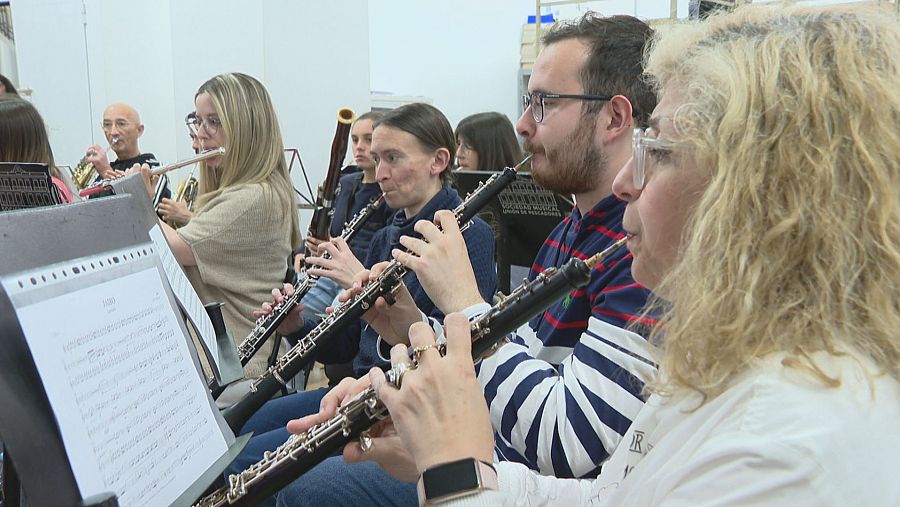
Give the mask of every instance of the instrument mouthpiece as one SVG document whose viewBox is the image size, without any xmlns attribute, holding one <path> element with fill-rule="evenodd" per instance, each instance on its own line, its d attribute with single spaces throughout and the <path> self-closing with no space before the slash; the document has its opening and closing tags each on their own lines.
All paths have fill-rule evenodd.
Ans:
<svg viewBox="0 0 900 507">
<path fill-rule="evenodd" d="M 618 240 L 602 251 L 585 260 L 585 264 L 591 269 L 599 264 L 626 243 L 627 239 L 627 236 Z"/>
</svg>

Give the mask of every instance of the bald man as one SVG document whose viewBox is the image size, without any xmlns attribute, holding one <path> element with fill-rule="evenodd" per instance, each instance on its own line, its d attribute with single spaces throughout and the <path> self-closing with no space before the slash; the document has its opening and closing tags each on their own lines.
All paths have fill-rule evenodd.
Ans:
<svg viewBox="0 0 900 507">
<path fill-rule="evenodd" d="M 105 149 L 96 143 L 88 148 L 85 157 L 89 161 L 93 164 L 101 178 L 106 179 L 115 177 L 124 176 L 124 171 L 136 164 L 147 164 L 154 168 L 160 165 L 153 153 L 141 153 L 138 140 L 144 131 L 144 126 L 141 122 L 138 112 L 132 107 L 126 104 L 112 104 L 105 109 L 101 126 L 110 148 L 117 155 L 117 159 L 110 163 Z"/>
</svg>

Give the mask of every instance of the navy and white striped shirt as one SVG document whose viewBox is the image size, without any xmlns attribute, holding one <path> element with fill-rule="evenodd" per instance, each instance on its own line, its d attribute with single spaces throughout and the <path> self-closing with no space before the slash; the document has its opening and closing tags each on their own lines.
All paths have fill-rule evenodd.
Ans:
<svg viewBox="0 0 900 507">
<path fill-rule="evenodd" d="M 500 459 L 519 462 L 542 473 L 563 477 L 593 477 L 599 473 L 599 467 L 614 449 L 643 405 L 641 393 L 644 384 L 655 372 L 652 348 L 642 336 L 622 328 L 636 319 L 650 292 L 632 280 L 630 268 L 633 256 L 623 248 L 592 270 L 589 285 L 575 291 L 521 328 L 509 343 L 479 365 L 478 378 L 484 389 L 496 435 L 496 450 Z M 537 256 L 529 276 L 530 280 L 546 269 L 561 266 L 573 256 L 585 259 L 607 247 L 624 234 L 621 223 L 626 203 L 609 195 L 582 218 L 577 207 L 549 236 Z"/>
</svg>

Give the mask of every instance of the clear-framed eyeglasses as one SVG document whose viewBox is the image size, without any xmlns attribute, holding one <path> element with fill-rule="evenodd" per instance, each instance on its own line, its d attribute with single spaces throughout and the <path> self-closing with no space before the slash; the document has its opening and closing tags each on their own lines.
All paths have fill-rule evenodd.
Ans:
<svg viewBox="0 0 900 507">
<path fill-rule="evenodd" d="M 101 127 L 104 132 L 110 132 L 114 126 L 120 131 L 134 124 L 125 120 L 118 120 L 114 121 L 104 121 L 101 123 Z"/>
<path fill-rule="evenodd" d="M 533 118 L 536 123 L 541 123 L 544 118 L 545 102 L 546 99 L 571 99 L 589 101 L 608 101 L 612 99 L 612 96 L 591 95 L 571 94 L 565 94 L 538 92 L 529 92 L 522 96 L 523 111 L 531 107 L 532 114 Z"/>
<path fill-rule="evenodd" d="M 633 160 L 632 164 L 633 182 L 636 189 L 643 189 L 648 171 L 650 169 L 649 164 L 663 160 L 670 155 L 672 150 L 678 146 L 678 143 L 670 141 L 658 139 L 658 130 L 651 128 L 643 129 L 635 128 L 633 132 Z"/>
<path fill-rule="evenodd" d="M 195 124 L 198 134 L 201 127 L 205 128 L 206 132 L 210 135 L 215 135 L 219 129 L 222 125 L 221 119 L 213 117 L 209 117 L 205 120 L 204 120 L 198 116 L 196 119 Z"/>
</svg>

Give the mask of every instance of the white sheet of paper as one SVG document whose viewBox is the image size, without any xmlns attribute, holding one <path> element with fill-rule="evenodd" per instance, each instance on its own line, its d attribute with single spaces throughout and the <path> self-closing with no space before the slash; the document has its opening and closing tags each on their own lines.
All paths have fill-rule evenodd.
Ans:
<svg viewBox="0 0 900 507">
<path fill-rule="evenodd" d="M 111 256 L 76 261 L 87 268 L 77 271 L 56 267 L 52 271 L 4 278 L 2 283 L 15 302 L 16 312 L 59 425 L 63 441 L 81 494 L 85 497 L 113 490 L 121 507 L 169 505 L 227 451 L 227 444 L 209 402 L 207 389 L 195 367 L 178 316 L 169 302 L 149 243 L 136 250 L 117 254 L 114 267 Z M 46 298 L 27 294 L 29 282 L 37 288 L 56 295 Z M 89 284 L 72 285 L 77 277 L 89 278 Z"/>
<path fill-rule="evenodd" d="M 173 292 L 179 304 L 194 325 L 209 351 L 215 364 L 219 365 L 218 351 L 215 332 L 213 326 L 200 298 L 187 278 L 165 239 L 164 234 L 159 225 L 155 224 L 149 232 L 150 236 L 162 260 L 164 269 Z"/>
</svg>

